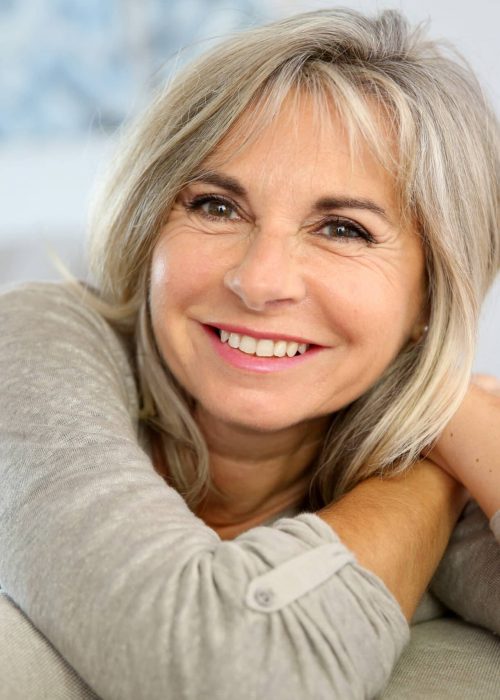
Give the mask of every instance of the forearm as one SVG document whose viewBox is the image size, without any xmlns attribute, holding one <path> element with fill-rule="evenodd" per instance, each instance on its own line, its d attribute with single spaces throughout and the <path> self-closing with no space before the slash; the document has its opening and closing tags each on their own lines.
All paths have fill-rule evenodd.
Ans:
<svg viewBox="0 0 500 700">
<path fill-rule="evenodd" d="M 430 456 L 432 460 L 455 476 L 465 487 L 487 516 L 491 518 L 500 508 L 500 397 L 486 391 L 476 386 L 471 387 L 462 405 L 446 428 Z"/>
<path fill-rule="evenodd" d="M 360 564 L 377 575 L 385 584 L 398 601 L 405 616 L 410 621 L 442 557 L 455 524 L 466 502 L 466 492 L 455 480 L 438 467 L 427 461 L 422 461 L 403 476 L 383 479 L 373 477 L 361 483 L 338 502 L 319 511 L 317 515 L 330 525 L 349 549 L 354 552 Z"/>
</svg>

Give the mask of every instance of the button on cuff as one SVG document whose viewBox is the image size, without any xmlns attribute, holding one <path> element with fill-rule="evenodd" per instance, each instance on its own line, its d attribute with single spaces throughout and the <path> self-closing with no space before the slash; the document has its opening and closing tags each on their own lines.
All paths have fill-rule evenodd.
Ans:
<svg viewBox="0 0 500 700">
<path fill-rule="evenodd" d="M 335 574 L 347 564 L 355 563 L 354 554 L 348 550 L 340 543 L 332 543 L 317 547 L 289 560 L 266 573 L 253 579 L 248 586 L 245 601 L 245 605 L 254 610 L 264 612 L 276 612 L 318 586 Z"/>
</svg>

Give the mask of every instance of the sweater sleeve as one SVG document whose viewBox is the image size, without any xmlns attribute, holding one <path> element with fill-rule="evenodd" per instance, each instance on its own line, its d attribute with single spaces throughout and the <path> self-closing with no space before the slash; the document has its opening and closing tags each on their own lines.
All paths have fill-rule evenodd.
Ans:
<svg viewBox="0 0 500 700">
<path fill-rule="evenodd" d="M 383 689 L 409 636 L 409 628 L 396 600 L 377 576 L 363 568 L 328 525 L 311 512 L 280 519 L 270 527 L 255 527 L 231 541 L 224 541 L 189 510 L 183 498 L 163 481 L 140 446 L 137 434 L 137 399 L 132 370 L 122 344 L 109 325 L 65 285 L 37 283 L 0 295 L 0 478 L 0 586 L 84 680 L 103 700 L 157 700 L 206 697 L 228 699 L 255 700 L 265 697 L 287 700 L 300 697 L 373 698 Z"/>
<path fill-rule="evenodd" d="M 496 634 L 500 633 L 500 511 L 489 520 L 475 501 L 469 501 L 453 532 L 444 555 L 435 573 L 430 585 L 432 593 L 451 610 L 470 623 L 484 627 Z"/>
</svg>

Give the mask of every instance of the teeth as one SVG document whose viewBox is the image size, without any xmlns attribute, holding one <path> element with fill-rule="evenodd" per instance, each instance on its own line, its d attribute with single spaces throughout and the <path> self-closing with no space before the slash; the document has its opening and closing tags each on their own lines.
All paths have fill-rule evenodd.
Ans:
<svg viewBox="0 0 500 700">
<path fill-rule="evenodd" d="M 254 355 L 261 357 L 285 357 L 283 356 L 294 357 L 297 353 L 304 354 L 308 348 L 308 344 L 300 344 L 294 341 L 290 342 L 282 340 L 275 341 L 268 339 L 256 339 L 252 337 L 235 333 L 230 333 L 221 329 L 220 334 L 221 343 L 227 342 L 230 347 L 237 349 L 247 354 Z"/>
<path fill-rule="evenodd" d="M 286 353 L 287 347 L 287 342 L 282 340 L 275 343 L 274 344 L 274 356 L 279 357 L 284 357 Z"/>
<path fill-rule="evenodd" d="M 267 339 L 262 339 L 257 342 L 256 351 L 257 356 L 264 357 L 273 357 L 274 349 L 274 341 Z"/>
<path fill-rule="evenodd" d="M 230 333 L 228 341 L 228 343 L 231 347 L 235 349 L 239 348 L 240 342 L 240 334 Z"/>
<path fill-rule="evenodd" d="M 239 341 L 239 349 L 243 352 L 247 354 L 256 354 L 257 341 L 255 339 L 248 336 L 242 336 Z M 231 344 L 231 336 L 229 341 Z M 236 347 L 233 344 L 232 347 Z"/>
</svg>

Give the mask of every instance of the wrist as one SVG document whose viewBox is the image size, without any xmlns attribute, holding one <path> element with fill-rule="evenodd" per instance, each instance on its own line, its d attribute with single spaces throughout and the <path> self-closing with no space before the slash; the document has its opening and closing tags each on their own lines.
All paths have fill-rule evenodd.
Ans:
<svg viewBox="0 0 500 700">
<path fill-rule="evenodd" d="M 493 394 L 477 386 L 471 385 L 461 406 L 447 426 L 428 457 L 463 485 L 489 518 L 500 508 L 500 466 L 498 460 L 498 437 L 500 433 L 500 398 Z"/>
<path fill-rule="evenodd" d="M 484 392 L 472 383 L 460 406 L 446 426 L 426 457 L 450 475 L 462 482 L 461 473 L 461 460 L 457 460 L 457 452 L 460 448 L 460 443 L 464 436 L 466 430 L 480 417 L 481 411 L 484 411 Z"/>
</svg>

